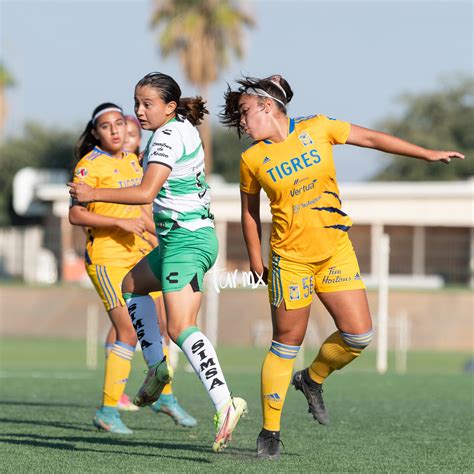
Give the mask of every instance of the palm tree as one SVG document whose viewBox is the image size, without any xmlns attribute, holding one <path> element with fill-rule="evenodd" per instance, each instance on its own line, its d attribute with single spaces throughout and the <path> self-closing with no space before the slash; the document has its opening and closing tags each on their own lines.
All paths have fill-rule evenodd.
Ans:
<svg viewBox="0 0 474 474">
<path fill-rule="evenodd" d="M 242 35 L 242 27 L 253 27 L 254 23 L 253 18 L 238 8 L 235 1 L 229 0 L 155 0 L 156 4 L 151 21 L 151 28 L 161 29 L 159 41 L 163 57 L 167 57 L 171 54 L 178 54 L 186 76 L 187 80 L 197 86 L 203 98 L 207 98 L 208 86 L 218 78 L 220 72 L 229 64 L 230 51 L 239 58 L 243 56 Z M 211 129 L 209 120 L 205 120 L 201 127 L 201 133 L 206 153 L 206 169 L 208 173 L 212 173 L 211 140 Z"/>
<path fill-rule="evenodd" d="M 6 89 L 14 85 L 14 81 L 12 77 L 2 62 L 0 62 L 0 137 L 2 136 L 6 119 L 7 114 L 6 93 Z"/>
</svg>

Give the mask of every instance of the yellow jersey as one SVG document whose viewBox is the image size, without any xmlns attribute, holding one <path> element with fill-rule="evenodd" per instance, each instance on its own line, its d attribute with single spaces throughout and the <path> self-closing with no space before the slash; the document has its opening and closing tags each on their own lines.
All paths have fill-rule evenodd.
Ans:
<svg viewBox="0 0 474 474">
<path fill-rule="evenodd" d="M 75 168 L 73 182 L 83 182 L 93 187 L 102 188 L 121 188 L 137 186 L 141 183 L 143 172 L 136 155 L 132 153 L 122 152 L 122 158 L 118 159 L 111 156 L 96 146 L 92 151 L 81 159 Z M 136 263 L 153 248 L 149 241 L 134 234 L 123 230 L 117 227 L 112 228 L 89 228 L 85 256 L 86 264 L 104 265 L 120 267 L 128 267 Z M 99 202 L 93 202 L 86 205 L 89 211 L 99 215 L 120 218 L 139 218 L 142 212 L 140 205 L 128 205 Z"/>
<path fill-rule="evenodd" d="M 332 255 L 339 239 L 353 225 L 350 219 L 342 210 L 332 153 L 332 145 L 346 143 L 351 124 L 320 115 L 306 117 L 289 119 L 289 133 L 286 139 L 276 144 L 268 140 L 256 142 L 242 154 L 240 165 L 240 187 L 243 192 L 250 194 L 258 194 L 263 187 L 270 201 L 273 225 L 270 243 L 272 250 L 280 256 L 299 262 L 315 262 L 323 260 Z"/>
</svg>

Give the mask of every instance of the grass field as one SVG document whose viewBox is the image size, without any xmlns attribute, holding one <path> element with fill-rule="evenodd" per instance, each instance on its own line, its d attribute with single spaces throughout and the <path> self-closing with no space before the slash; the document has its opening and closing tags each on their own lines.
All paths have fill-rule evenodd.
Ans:
<svg viewBox="0 0 474 474">
<path fill-rule="evenodd" d="M 2 472 L 233 472 L 473 472 L 472 438 L 473 432 L 472 376 L 461 373 L 468 354 L 410 353 L 408 360 L 409 373 L 405 375 L 389 374 L 381 376 L 374 373 L 374 355 L 368 352 L 346 370 L 331 377 L 326 384 L 325 396 L 331 417 L 331 426 L 317 425 L 306 411 L 306 402 L 301 394 L 290 389 L 284 410 L 282 438 L 284 445 L 280 462 L 259 461 L 254 458 L 255 440 L 261 426 L 261 413 L 259 395 L 259 370 L 264 351 L 259 349 L 222 348 L 218 350 L 229 383 L 234 393 L 247 399 L 251 413 L 238 425 L 232 445 L 223 453 L 217 455 L 211 452 L 213 432 L 213 409 L 200 383 L 194 375 L 179 369 L 175 379 L 175 392 L 184 406 L 198 419 L 199 425 L 193 429 L 178 428 L 167 416 L 153 414 L 150 409 L 142 409 L 137 413 L 124 413 L 123 420 L 135 433 L 128 437 L 99 433 L 92 428 L 91 421 L 95 408 L 100 402 L 102 370 L 90 371 L 85 368 L 85 347 L 82 341 L 64 341 L 11 339 L 0 341 L 0 455 Z M 132 395 L 142 381 L 144 364 L 137 353 L 128 391 Z"/>
</svg>

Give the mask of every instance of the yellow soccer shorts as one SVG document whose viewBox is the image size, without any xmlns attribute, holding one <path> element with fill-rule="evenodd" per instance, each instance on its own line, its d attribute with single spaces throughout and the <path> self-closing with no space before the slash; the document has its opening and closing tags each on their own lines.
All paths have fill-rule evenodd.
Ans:
<svg viewBox="0 0 474 474">
<path fill-rule="evenodd" d="M 92 282 L 107 311 L 109 311 L 120 306 L 125 306 L 125 302 L 122 296 L 121 284 L 124 278 L 133 266 L 129 267 L 117 267 L 90 264 L 86 266 L 86 271 Z M 149 293 L 153 300 L 161 296 L 161 291 Z"/>
<path fill-rule="evenodd" d="M 284 258 L 271 251 L 270 256 L 268 283 L 269 300 L 271 305 L 279 307 L 283 300 L 287 309 L 296 309 L 311 305 L 313 293 L 320 293 L 359 289 L 366 289 L 361 277 L 359 266 L 351 241 L 345 233 L 339 240 L 333 255 L 323 261 L 312 263 L 295 262 Z"/>
</svg>

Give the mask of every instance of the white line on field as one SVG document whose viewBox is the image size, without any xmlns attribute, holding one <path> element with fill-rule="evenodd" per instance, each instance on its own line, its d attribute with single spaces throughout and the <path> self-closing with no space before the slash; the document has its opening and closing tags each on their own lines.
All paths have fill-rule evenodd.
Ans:
<svg viewBox="0 0 474 474">
<path fill-rule="evenodd" d="M 43 379 L 57 379 L 76 380 L 96 378 L 96 374 L 88 373 L 79 373 L 57 372 L 24 372 L 4 371 L 0 371 L 0 378 L 5 379 L 28 379 L 32 378 Z"/>
</svg>

